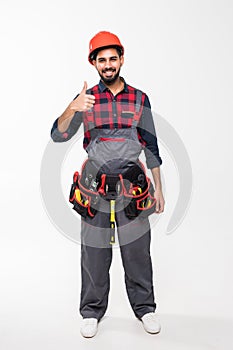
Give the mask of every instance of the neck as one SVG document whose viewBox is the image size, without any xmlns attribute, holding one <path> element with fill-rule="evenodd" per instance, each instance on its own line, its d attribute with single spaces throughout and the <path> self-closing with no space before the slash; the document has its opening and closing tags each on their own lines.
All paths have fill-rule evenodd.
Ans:
<svg viewBox="0 0 233 350">
<path fill-rule="evenodd" d="M 113 94 L 114 95 L 115 95 L 123 89 L 124 85 L 124 81 L 119 77 L 118 78 L 113 84 L 110 84 L 104 83 L 109 89 Z"/>
</svg>

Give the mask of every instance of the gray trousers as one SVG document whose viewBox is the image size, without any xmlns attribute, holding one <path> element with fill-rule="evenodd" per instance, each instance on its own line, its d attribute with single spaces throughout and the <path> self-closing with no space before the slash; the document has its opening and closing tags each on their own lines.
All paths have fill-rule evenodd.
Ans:
<svg viewBox="0 0 233 350">
<path fill-rule="evenodd" d="M 94 218 L 82 218 L 81 229 L 81 280 L 82 282 L 80 300 L 80 313 L 84 318 L 93 317 L 99 320 L 103 317 L 107 309 L 110 286 L 110 280 L 109 271 L 112 260 L 112 247 L 109 242 L 110 242 L 109 202 L 102 204 L 102 209 L 96 214 Z M 151 261 L 150 250 L 151 232 L 148 218 L 144 219 L 137 217 L 134 221 L 130 220 L 126 217 L 120 199 L 116 203 L 116 221 L 118 238 L 123 266 L 125 274 L 125 282 L 128 298 L 133 311 L 136 317 L 140 319 L 146 312 L 153 312 L 156 308 L 156 304 L 154 300 L 153 279 L 152 265 Z"/>
</svg>

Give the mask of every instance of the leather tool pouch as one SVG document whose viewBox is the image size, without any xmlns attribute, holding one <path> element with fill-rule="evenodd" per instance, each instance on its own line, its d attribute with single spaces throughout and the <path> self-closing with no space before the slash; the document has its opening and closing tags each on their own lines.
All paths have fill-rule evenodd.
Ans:
<svg viewBox="0 0 233 350">
<path fill-rule="evenodd" d="M 127 187 L 123 185 L 124 199 L 125 206 L 124 208 L 126 216 L 130 219 L 134 219 L 137 217 L 145 218 L 154 213 L 155 212 L 155 208 L 156 200 L 154 196 L 154 189 L 153 185 L 148 177 L 146 177 L 146 184 L 144 188 L 140 191 L 127 189 Z M 123 182 L 123 178 L 121 181 Z"/>
<path fill-rule="evenodd" d="M 85 218 L 88 216 L 92 218 L 93 217 L 94 217 L 97 211 L 97 208 L 99 200 L 99 194 L 97 191 L 93 191 L 85 187 L 82 183 L 82 178 L 79 173 L 80 172 L 75 171 L 73 178 L 73 183 L 71 187 L 69 198 L 69 202 L 73 204 L 73 209 L 83 217 Z"/>
</svg>

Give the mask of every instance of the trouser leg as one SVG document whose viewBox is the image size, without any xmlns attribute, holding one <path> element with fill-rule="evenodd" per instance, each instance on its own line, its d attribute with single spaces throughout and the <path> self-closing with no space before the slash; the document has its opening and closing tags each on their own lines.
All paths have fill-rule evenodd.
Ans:
<svg viewBox="0 0 233 350">
<path fill-rule="evenodd" d="M 151 233 L 148 219 L 141 220 L 137 219 L 130 223 L 124 213 L 125 212 L 118 212 L 118 236 L 119 238 L 122 261 L 125 273 L 125 283 L 128 297 L 135 316 L 140 319 L 145 313 L 152 312 L 156 309 L 156 304 L 154 300 L 153 275 L 152 264 L 150 252 Z"/>
<path fill-rule="evenodd" d="M 99 320 L 102 318 L 106 311 L 108 303 L 108 298 L 110 286 L 109 268 L 110 268 L 112 257 L 112 248 L 100 248 L 90 247 L 86 245 L 82 245 L 81 250 L 81 275 L 82 285 L 81 289 L 80 312 L 84 318 L 93 317 Z"/>
<path fill-rule="evenodd" d="M 102 318 L 106 311 L 108 303 L 108 298 L 110 286 L 110 280 L 109 271 L 112 259 L 112 249 L 109 243 L 110 236 L 109 229 L 109 213 L 98 212 L 93 219 L 90 218 L 82 219 L 81 230 L 81 281 L 80 310 L 80 314 L 85 318 L 93 317 L 99 320 Z"/>
</svg>

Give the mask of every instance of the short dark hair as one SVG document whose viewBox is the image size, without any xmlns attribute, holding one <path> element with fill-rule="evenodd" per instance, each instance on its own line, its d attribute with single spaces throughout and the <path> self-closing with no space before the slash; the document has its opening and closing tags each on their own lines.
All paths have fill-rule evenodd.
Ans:
<svg viewBox="0 0 233 350">
<path fill-rule="evenodd" d="M 96 60 L 97 55 L 99 51 L 110 48 L 112 48 L 116 49 L 117 53 L 118 53 L 119 57 L 121 57 L 123 53 L 123 51 L 121 47 L 116 45 L 112 45 L 110 46 L 105 46 L 97 49 L 93 51 L 91 55 L 90 56 L 91 61 Z"/>
</svg>

